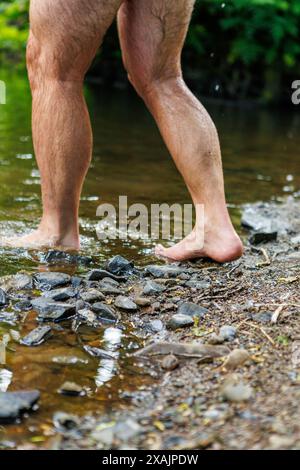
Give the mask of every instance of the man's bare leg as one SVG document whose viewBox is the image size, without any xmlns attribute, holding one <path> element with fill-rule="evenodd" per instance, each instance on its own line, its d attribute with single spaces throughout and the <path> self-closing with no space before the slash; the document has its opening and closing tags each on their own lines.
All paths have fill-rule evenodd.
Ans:
<svg viewBox="0 0 300 470">
<path fill-rule="evenodd" d="M 183 81 L 180 60 L 183 47 L 195 0 L 127 0 L 120 9 L 118 20 L 124 63 L 131 81 L 148 106 L 157 122 L 162 135 L 171 154 L 188 187 L 194 204 L 203 204 L 205 212 L 205 232 L 204 247 L 197 241 L 197 231 L 201 229 L 203 221 L 198 218 L 193 233 L 173 247 L 167 249 L 159 245 L 156 250 L 157 254 L 175 260 L 181 260 L 205 256 L 220 262 L 225 262 L 240 257 L 243 251 L 242 243 L 234 230 L 226 207 L 220 147 L 217 133 L 214 124 L 205 109 L 189 90 Z"/>
<path fill-rule="evenodd" d="M 92 150 L 92 133 L 87 109 L 83 94 L 83 82 L 85 74 L 98 48 L 107 29 L 115 17 L 122 0 L 31 0 L 30 17 L 31 29 L 27 52 L 27 62 L 33 100 L 33 112 L 32 121 L 34 148 L 41 176 L 42 188 L 43 216 L 38 229 L 28 236 L 10 241 L 15 246 L 58 246 L 79 249 L 78 209 L 82 185 L 90 162 Z"/>
</svg>

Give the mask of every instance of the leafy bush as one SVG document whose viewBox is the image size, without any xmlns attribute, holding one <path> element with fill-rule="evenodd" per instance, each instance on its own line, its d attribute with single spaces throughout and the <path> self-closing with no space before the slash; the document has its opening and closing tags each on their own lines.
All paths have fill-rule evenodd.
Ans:
<svg viewBox="0 0 300 470">
<path fill-rule="evenodd" d="M 197 0 L 196 6 L 183 57 L 183 63 L 187 78 L 203 94 L 218 97 L 236 99 L 259 99 L 264 102 L 279 101 L 290 96 L 290 82 L 300 77 L 300 0 Z M 7 0 L 0 3 L 0 62 L 7 58 L 24 61 L 24 54 L 28 25 L 27 11 L 28 7 L 28 0 Z M 101 76 L 104 81 L 125 81 L 125 75 L 122 68 L 116 28 L 112 27 L 102 47 L 101 61 L 97 58 L 90 72 L 91 76 Z"/>
</svg>

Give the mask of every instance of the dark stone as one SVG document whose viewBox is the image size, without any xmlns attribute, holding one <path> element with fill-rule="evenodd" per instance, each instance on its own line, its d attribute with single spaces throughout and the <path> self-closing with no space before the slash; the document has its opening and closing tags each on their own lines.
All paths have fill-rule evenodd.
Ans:
<svg viewBox="0 0 300 470">
<path fill-rule="evenodd" d="M 194 303 L 190 302 L 184 302 L 179 306 L 178 311 L 177 313 L 180 314 L 192 317 L 193 318 L 202 318 L 207 314 L 209 313 L 209 310 Z"/>
<path fill-rule="evenodd" d="M 92 305 L 92 309 L 97 315 L 98 320 L 102 320 L 110 322 L 115 322 L 119 319 L 115 313 L 112 308 L 105 304 L 100 302 L 96 303 Z"/>
<path fill-rule="evenodd" d="M 71 284 L 74 289 L 76 289 L 82 284 L 83 280 L 81 277 L 77 276 L 72 276 L 71 280 Z"/>
<path fill-rule="evenodd" d="M 123 296 L 118 296 L 115 301 L 115 306 L 123 310 L 130 311 L 135 311 L 137 310 L 137 306 L 130 298 Z"/>
<path fill-rule="evenodd" d="M 49 290 L 68 284 L 71 280 L 71 276 L 67 274 L 63 273 L 55 272 L 45 272 L 41 273 L 38 273 L 34 275 L 34 280 L 37 288 L 41 289 L 42 290 Z"/>
<path fill-rule="evenodd" d="M 147 281 L 144 287 L 143 292 L 144 295 L 153 295 L 162 293 L 165 289 L 165 287 L 151 280 Z"/>
<path fill-rule="evenodd" d="M 6 294 L 3 289 L 0 288 L 0 307 L 2 307 L 6 305 L 7 303 L 7 298 Z"/>
<path fill-rule="evenodd" d="M 99 281 L 105 278 L 110 278 L 118 282 L 126 281 L 127 279 L 126 277 L 117 275 L 102 269 L 95 269 L 86 274 L 86 279 L 89 281 Z"/>
<path fill-rule="evenodd" d="M 166 277 L 169 278 L 173 278 L 179 276 L 182 272 L 183 271 L 180 267 L 176 266 L 168 265 L 150 265 L 145 268 L 145 272 L 150 274 L 154 277 L 158 278 L 162 278 Z"/>
<path fill-rule="evenodd" d="M 173 329 L 183 328 L 188 327 L 194 325 L 194 320 L 189 316 L 181 314 L 178 313 L 178 314 L 173 315 L 167 324 L 168 328 Z"/>
<path fill-rule="evenodd" d="M 134 273 L 134 263 L 127 260 L 123 257 L 119 255 L 117 255 L 110 259 L 107 263 L 106 267 L 109 272 L 115 275 L 120 276 L 128 276 Z"/>
<path fill-rule="evenodd" d="M 257 232 L 252 235 L 249 239 L 249 242 L 253 245 L 257 245 L 270 242 L 272 241 L 276 241 L 277 239 L 278 233 L 276 232 L 268 232 L 264 231 L 266 232 Z"/>
<path fill-rule="evenodd" d="M 43 321 L 47 322 L 57 322 L 65 320 L 74 316 L 76 311 L 75 309 L 75 305 L 70 304 L 66 303 L 60 303 L 56 302 L 51 299 L 48 299 L 44 297 L 40 297 L 33 300 L 32 303 L 33 310 L 37 311 L 39 314 L 36 320 L 43 322 Z"/>
<path fill-rule="evenodd" d="M 104 359 L 115 359 L 117 354 L 109 351 L 105 351 L 99 348 L 88 346 L 90 345 L 85 345 L 84 348 L 85 351 L 90 355 L 94 357 L 98 357 Z"/>
<path fill-rule="evenodd" d="M 65 287 L 67 288 L 61 288 L 52 290 L 45 293 L 44 296 L 45 297 L 49 298 L 55 301 L 59 301 L 59 302 L 67 300 L 76 296 L 77 292 L 73 289 L 69 287 Z"/>
<path fill-rule="evenodd" d="M 0 423 L 6 423 L 15 422 L 23 413 L 31 410 L 40 398 L 40 393 L 36 389 L 31 391 L 7 392 L 0 392 Z"/>
<path fill-rule="evenodd" d="M 51 334 L 51 327 L 47 326 L 39 326 L 33 330 L 26 336 L 20 340 L 20 344 L 27 346 L 37 346 L 43 343 Z"/>
</svg>

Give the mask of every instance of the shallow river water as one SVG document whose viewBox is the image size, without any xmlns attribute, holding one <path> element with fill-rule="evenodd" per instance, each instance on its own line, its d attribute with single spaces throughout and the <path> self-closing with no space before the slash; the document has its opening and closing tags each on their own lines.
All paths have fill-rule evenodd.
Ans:
<svg viewBox="0 0 300 470">
<path fill-rule="evenodd" d="M 42 392 L 41 409 L 19 424 L 0 428 L 0 441 L 44 443 L 51 429 L 53 413 L 58 410 L 82 415 L 87 412 L 108 413 L 116 407 L 125 406 L 124 392 L 145 387 L 152 379 L 136 366 L 127 353 L 140 346 L 143 342 L 126 322 L 122 329 L 110 327 L 97 330 L 85 328 L 75 335 L 67 324 L 60 326 L 51 340 L 36 348 L 28 348 L 15 342 L 10 343 L 5 364 L 0 365 L 0 390 L 20 390 L 37 388 Z M 81 204 L 80 217 L 83 254 L 92 255 L 94 266 L 113 254 L 120 254 L 141 264 L 149 263 L 154 241 L 112 241 L 100 244 L 95 229 L 98 222 L 96 211 L 100 203 L 111 203 L 117 206 L 120 194 L 128 196 L 128 204 L 142 203 L 149 207 L 151 203 L 190 203 L 189 196 L 162 142 L 156 127 L 141 101 L 131 92 L 119 90 L 109 91 L 89 85 L 86 92 L 92 118 L 95 140 L 93 161 L 84 188 Z M 208 108 L 214 118 L 219 130 L 222 146 L 227 196 L 232 216 L 237 227 L 239 223 L 240 207 L 243 203 L 280 198 L 300 190 L 299 130 L 300 116 L 297 112 L 272 111 L 208 104 Z M 21 74 L 9 76 L 6 72 L 7 92 L 7 104 L 0 107 L 0 237 L 27 231 L 36 226 L 41 211 L 40 200 L 39 175 L 34 158 L 30 130 L 30 97 L 26 77 Z M 41 253 L 0 248 L 0 276 L 13 274 L 21 270 L 32 272 L 49 269 Z M 36 326 L 35 314 L 31 311 L 21 324 L 10 323 L 3 308 L 0 312 L 0 339 L 11 330 L 18 330 L 22 337 Z M 66 380 L 74 381 L 87 389 L 87 397 L 64 397 L 56 392 Z M 116 353 L 116 359 L 110 361 L 91 358 L 82 350 L 85 342 Z M 64 270 L 75 272 L 77 268 L 68 267 Z"/>
</svg>

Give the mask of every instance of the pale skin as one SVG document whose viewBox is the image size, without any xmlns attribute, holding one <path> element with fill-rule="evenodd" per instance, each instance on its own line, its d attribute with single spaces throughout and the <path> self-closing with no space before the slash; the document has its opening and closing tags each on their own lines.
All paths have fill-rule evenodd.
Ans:
<svg viewBox="0 0 300 470">
<path fill-rule="evenodd" d="M 187 238 L 170 248 L 156 246 L 156 254 L 176 261 L 207 256 L 219 262 L 234 260 L 242 255 L 243 246 L 233 227 L 226 207 L 220 147 L 216 129 L 206 110 L 186 86 L 181 72 L 181 54 L 194 6 L 195 0 L 82 0 L 31 0 L 30 17 L 31 29 L 27 52 L 28 69 L 33 101 L 32 121 L 34 148 L 41 176 L 42 188 L 43 216 L 38 228 L 33 234 L 10 241 L 15 246 L 54 246 L 66 249 L 80 249 L 78 219 L 79 202 L 82 186 L 92 157 L 92 132 L 88 113 L 83 94 L 83 80 L 108 28 L 117 14 L 119 32 L 124 64 L 131 82 L 150 110 L 179 171 L 182 175 L 195 205 L 204 204 L 205 220 L 200 220 L 200 212 L 193 231 Z M 204 246 L 198 237 L 204 221 Z"/>
</svg>

